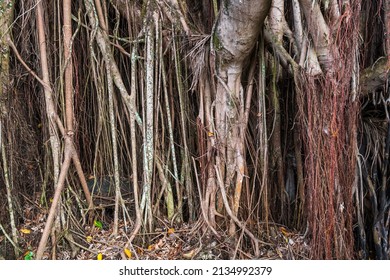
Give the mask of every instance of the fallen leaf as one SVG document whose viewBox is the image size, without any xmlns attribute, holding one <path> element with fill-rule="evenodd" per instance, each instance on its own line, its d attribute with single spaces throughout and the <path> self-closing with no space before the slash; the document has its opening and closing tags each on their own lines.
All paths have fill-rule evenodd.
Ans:
<svg viewBox="0 0 390 280">
<path fill-rule="evenodd" d="M 29 251 L 27 251 L 24 255 L 24 260 L 32 260 L 33 258 L 33 254 L 34 256 L 33 252 Z"/>
<path fill-rule="evenodd" d="M 155 247 L 154 243 L 153 245 L 149 245 L 148 248 L 149 252 L 150 251 L 154 250 Z"/>
<path fill-rule="evenodd" d="M 102 222 L 95 220 L 94 222 L 94 226 L 100 229 L 104 228 L 103 227 Z"/>
<path fill-rule="evenodd" d="M 131 259 L 132 255 L 131 251 L 127 248 L 126 249 L 125 247 L 124 252 L 129 259 Z"/>
<path fill-rule="evenodd" d="M 87 236 L 86 239 L 87 242 L 90 243 L 91 243 L 93 239 L 92 236 Z"/>
<path fill-rule="evenodd" d="M 281 227 L 279 228 L 282 233 L 285 237 L 287 237 L 291 235 L 291 233 L 287 231 L 284 227 Z"/>
<path fill-rule="evenodd" d="M 24 234 L 30 234 L 31 232 L 31 230 L 23 228 L 24 229 L 20 229 L 20 232 Z"/>
<path fill-rule="evenodd" d="M 169 228 L 167 232 L 169 234 L 173 234 L 175 231 L 175 229 L 173 228 Z"/>
</svg>

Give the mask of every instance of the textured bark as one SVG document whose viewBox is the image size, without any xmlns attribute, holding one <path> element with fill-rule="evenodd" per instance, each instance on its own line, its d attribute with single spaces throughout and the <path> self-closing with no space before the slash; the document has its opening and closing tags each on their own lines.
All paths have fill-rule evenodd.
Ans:
<svg viewBox="0 0 390 280">
<path fill-rule="evenodd" d="M 280 92 L 278 86 L 281 77 L 280 75 L 279 64 L 276 57 L 274 57 L 271 67 L 272 79 L 270 88 L 272 105 L 274 111 L 273 118 L 273 127 L 271 137 L 272 154 L 271 159 L 273 163 L 273 167 L 276 172 L 278 193 L 280 198 L 280 210 L 281 216 L 284 216 L 284 207 L 286 199 L 285 192 L 284 168 L 282 151 L 281 128 L 281 123 Z M 284 0 L 273 0 L 270 11 L 269 25 L 277 44 L 282 45 L 282 43 L 284 32 L 285 19 L 284 14 Z"/>
<path fill-rule="evenodd" d="M 257 0 L 245 1 L 238 0 L 232 1 L 226 0 L 222 2 L 220 14 L 217 20 L 212 40 L 214 49 L 217 55 L 217 76 L 218 82 L 217 87 L 215 113 L 215 124 L 217 136 L 217 141 L 219 145 L 215 160 L 218 170 L 218 174 L 222 177 L 224 186 L 219 187 L 226 187 L 228 192 L 232 192 L 231 199 L 232 216 L 236 217 L 238 213 L 243 182 L 244 174 L 246 169 L 245 152 L 245 107 L 244 91 L 241 84 L 241 75 L 243 70 L 244 62 L 252 50 L 257 40 L 265 18 L 268 13 L 271 1 L 255 1 Z M 233 236 L 236 232 L 235 228 L 236 222 L 232 217 L 229 232 Z"/>
<path fill-rule="evenodd" d="M 384 21 L 385 25 L 384 27 L 385 45 L 385 52 L 387 56 L 387 67 L 389 70 L 390 66 L 390 0 L 385 0 L 383 1 L 384 9 Z"/>
<path fill-rule="evenodd" d="M 293 10 L 294 32 L 294 36 L 299 52 L 299 65 L 307 70 L 307 72 L 313 75 L 317 75 L 322 72 L 316 55 L 312 45 L 308 44 L 308 40 L 307 35 L 304 34 L 304 31 L 302 19 L 301 8 L 298 0 L 292 0 L 293 4 L 292 6 Z"/>
<path fill-rule="evenodd" d="M 18 238 L 18 234 L 15 221 L 14 200 L 12 190 L 13 189 L 10 178 L 12 173 L 10 171 L 8 165 L 8 161 L 7 157 L 13 152 L 6 150 L 7 140 L 3 131 L 4 130 L 7 116 L 6 101 L 11 96 L 10 91 L 11 87 L 10 80 L 10 51 L 7 40 L 10 36 L 11 27 L 11 22 L 13 18 L 14 5 L 14 1 L 9 0 L 0 1 L 0 148 L 2 160 L 2 168 L 4 172 L 4 182 L 7 194 L 8 210 L 9 211 L 10 223 L 12 231 L 12 240 L 14 243 L 14 248 L 15 256 L 19 257 Z"/>
<path fill-rule="evenodd" d="M 49 235 L 55 218 L 57 214 L 57 209 L 60 204 L 61 193 L 65 186 L 65 182 L 69 168 L 71 163 L 72 157 L 75 152 L 71 138 L 68 136 L 66 136 L 65 141 L 65 147 L 66 153 L 65 151 L 64 159 L 59 176 L 57 185 L 51 206 L 45 225 L 39 245 L 37 249 L 36 255 L 36 259 L 38 260 L 42 259 L 46 246 Z"/>
<path fill-rule="evenodd" d="M 86 7 L 89 20 L 91 25 L 93 29 L 96 33 L 96 40 L 101 52 L 106 54 L 109 61 L 104 61 L 109 64 L 111 68 L 112 76 L 114 83 L 119 90 L 124 103 L 131 114 L 135 114 L 135 120 L 140 127 L 142 125 L 142 121 L 136 109 L 130 101 L 131 98 L 123 82 L 118 66 L 115 61 L 114 57 L 109 47 L 109 41 L 107 37 L 98 27 L 98 22 L 95 16 L 94 11 L 95 8 L 92 2 L 88 0 L 84 1 Z"/>
<path fill-rule="evenodd" d="M 9 64 L 10 60 L 8 44 L 7 40 L 10 36 L 9 34 L 11 21 L 13 16 L 14 2 L 15 1 L 5 0 L 0 2 L 0 44 L 1 48 L 0 63 L 0 97 L 3 98 L 5 94 L 7 94 L 9 82 Z M 1 113 L 5 113 L 3 107 L 1 104 Z"/>
<path fill-rule="evenodd" d="M 37 8 L 37 20 L 39 39 L 40 60 L 42 71 L 42 78 L 43 82 L 47 85 L 44 89 L 45 100 L 46 110 L 47 117 L 49 121 L 49 129 L 50 140 L 53 158 L 54 176 L 54 182 L 56 183 L 58 179 L 60 167 L 60 140 L 58 136 L 58 132 L 54 123 L 54 118 L 57 114 L 55 106 L 54 107 L 53 93 L 50 86 L 50 79 L 47 55 L 45 36 L 45 29 L 44 18 L 43 13 L 42 2 L 39 2 Z"/>
<path fill-rule="evenodd" d="M 319 62 L 322 68 L 325 72 L 330 71 L 333 69 L 335 58 L 334 58 L 330 48 L 331 44 L 331 40 L 330 31 L 328 26 L 321 11 L 319 3 L 317 1 L 307 0 L 300 0 L 301 5 L 304 12 L 305 16 L 311 36 L 313 39 L 314 44 Z"/>
<path fill-rule="evenodd" d="M 219 17 L 217 21 L 213 41 L 214 47 L 218 54 L 218 56 L 221 61 L 221 66 L 235 64 L 240 65 L 249 54 L 255 44 L 264 21 L 268 13 L 271 2 L 270 0 L 265 1 L 249 0 L 223 0 Z"/>
<path fill-rule="evenodd" d="M 72 30 L 71 7 L 71 0 L 64 0 L 63 3 L 64 21 L 63 25 L 64 39 L 64 47 L 65 69 L 65 74 L 64 81 L 65 87 L 66 113 L 67 118 L 66 121 L 66 127 L 69 132 L 73 135 L 73 124 L 74 120 L 73 109 L 73 78 L 72 47 Z"/>
<path fill-rule="evenodd" d="M 144 160 L 143 164 L 144 170 L 144 180 L 143 193 L 141 203 L 141 211 L 145 211 L 144 222 L 148 224 L 150 231 L 152 228 L 152 222 L 153 222 L 151 206 L 151 192 L 153 171 L 154 157 L 154 115 L 153 113 L 155 109 L 154 102 L 154 62 L 155 50 L 154 46 L 155 42 L 154 26 L 151 13 L 147 17 L 146 35 L 146 58 L 145 65 L 146 71 L 145 90 L 146 88 L 145 97 L 146 109 L 145 113 L 144 132 L 144 147 L 143 151 L 144 155 Z M 151 9 L 151 3 L 149 0 L 147 8 Z"/>
<path fill-rule="evenodd" d="M 284 7 L 284 0 L 272 0 L 272 3 L 269 15 L 269 23 L 270 29 L 279 43 L 282 41 L 283 35 L 283 27 L 285 23 L 284 12 L 285 12 Z"/>
</svg>

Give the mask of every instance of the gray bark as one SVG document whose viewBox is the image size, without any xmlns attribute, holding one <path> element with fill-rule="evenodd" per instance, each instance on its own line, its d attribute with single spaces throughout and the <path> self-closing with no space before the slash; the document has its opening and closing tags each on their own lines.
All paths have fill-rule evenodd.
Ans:
<svg viewBox="0 0 390 280">
<path fill-rule="evenodd" d="M 222 180 L 218 180 L 218 184 L 221 190 L 226 187 L 232 191 L 231 207 L 232 211 L 229 234 L 233 236 L 236 232 L 236 221 L 233 217 L 237 217 L 246 167 L 245 154 L 245 105 L 244 92 L 241 82 L 241 76 L 245 60 L 253 49 L 258 38 L 271 4 L 271 0 L 264 1 L 252 0 L 224 0 L 221 5 L 221 9 L 214 30 L 212 44 L 217 56 L 217 77 L 218 83 L 215 104 L 215 124 L 218 147 L 218 152 L 215 158 L 218 173 Z"/>
<path fill-rule="evenodd" d="M 259 1 L 257 0 L 222 0 L 221 10 L 216 25 L 213 41 L 214 47 L 217 52 L 223 66 L 224 65 L 228 65 L 232 63 L 237 64 L 241 64 L 253 48 L 255 44 L 269 10 L 271 4 L 270 0 Z"/>
</svg>

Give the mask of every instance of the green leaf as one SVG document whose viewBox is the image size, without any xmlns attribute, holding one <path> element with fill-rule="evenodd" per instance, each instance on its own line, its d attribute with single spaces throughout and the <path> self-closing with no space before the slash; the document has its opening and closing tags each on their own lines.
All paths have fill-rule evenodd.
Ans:
<svg viewBox="0 0 390 280">
<path fill-rule="evenodd" d="M 104 228 L 103 227 L 102 222 L 95 220 L 94 222 L 94 226 L 100 229 Z"/>
<path fill-rule="evenodd" d="M 24 260 L 33 260 L 33 256 L 34 256 L 33 252 L 29 251 L 24 255 Z"/>
</svg>

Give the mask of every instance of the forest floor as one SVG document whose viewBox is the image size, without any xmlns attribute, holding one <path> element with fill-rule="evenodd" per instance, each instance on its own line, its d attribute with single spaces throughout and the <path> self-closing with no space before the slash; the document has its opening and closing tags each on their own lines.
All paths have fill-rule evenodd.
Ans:
<svg viewBox="0 0 390 280">
<path fill-rule="evenodd" d="M 155 225 L 155 231 L 151 233 L 141 233 L 137 235 L 130 248 L 125 248 L 133 224 L 129 221 L 119 220 L 118 234 L 113 237 L 113 219 L 96 219 L 90 223 L 86 222 L 84 226 L 80 226 L 81 222 L 72 217 L 67 217 L 68 224 L 72 224 L 69 229 L 60 234 L 57 242 L 48 242 L 43 259 L 57 259 L 64 260 L 73 259 L 80 260 L 103 259 L 113 260 L 120 259 L 161 260 L 193 259 L 202 260 L 233 259 L 309 259 L 309 247 L 308 242 L 301 233 L 288 229 L 281 225 L 257 226 L 260 240 L 265 241 L 258 245 L 260 256 L 256 257 L 249 253 L 252 243 L 239 233 L 233 242 L 224 232 L 219 232 L 222 237 L 218 239 L 207 231 L 201 229 L 205 227 L 202 222 L 186 223 L 180 225 L 172 225 L 168 222 L 159 219 L 159 225 Z M 44 228 L 48 210 L 39 207 L 37 203 L 25 204 L 23 211 L 24 223 L 18 227 L 20 235 L 19 244 L 24 253 L 19 259 L 24 259 L 36 251 Z M 8 247 L 8 251 L 13 248 Z M 0 242 L 4 241 L 3 237 Z"/>
</svg>

